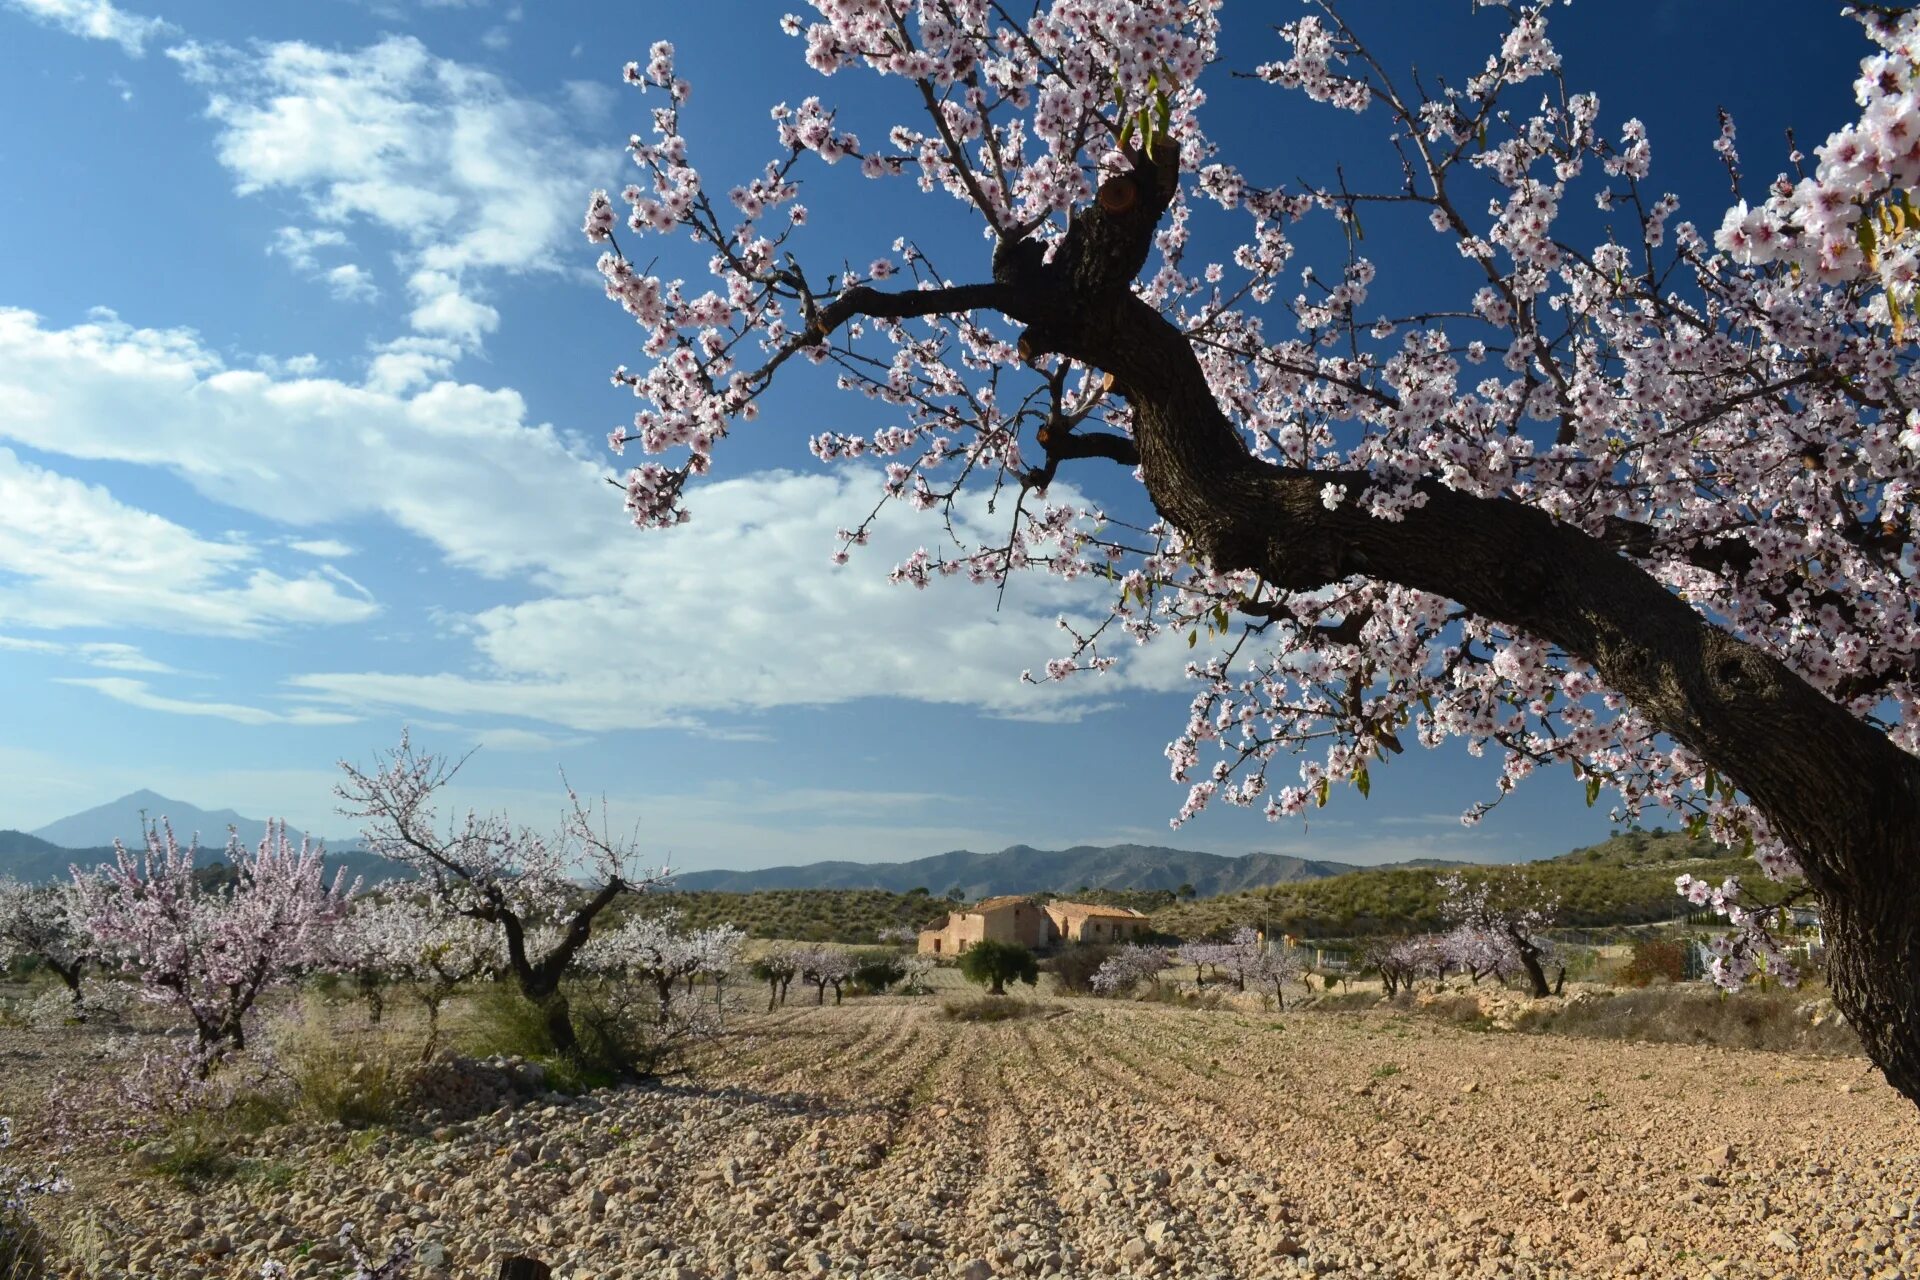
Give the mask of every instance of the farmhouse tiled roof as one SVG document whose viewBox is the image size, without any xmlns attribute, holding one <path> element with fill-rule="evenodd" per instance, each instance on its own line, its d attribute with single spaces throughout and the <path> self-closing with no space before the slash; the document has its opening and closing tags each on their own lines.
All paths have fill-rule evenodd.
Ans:
<svg viewBox="0 0 1920 1280">
<path fill-rule="evenodd" d="M 1148 918 L 1146 913 L 1134 909 L 1066 901 L 1055 901 L 1048 904 L 1050 910 L 1055 911 L 1069 918 L 1085 918 L 1092 917 L 1142 919 Z"/>
<path fill-rule="evenodd" d="M 1018 895 L 1003 895 L 985 899 L 968 909 L 968 913 L 984 913 L 1010 906 L 1022 905 L 1029 901 L 1026 897 Z"/>
</svg>

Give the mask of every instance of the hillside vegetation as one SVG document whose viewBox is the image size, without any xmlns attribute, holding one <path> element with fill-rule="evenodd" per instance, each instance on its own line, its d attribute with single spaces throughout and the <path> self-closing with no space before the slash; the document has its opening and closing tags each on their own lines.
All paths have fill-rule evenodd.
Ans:
<svg viewBox="0 0 1920 1280">
<path fill-rule="evenodd" d="M 651 914 L 676 909 L 692 928 L 730 924 L 746 930 L 750 937 L 873 945 L 880 930 L 903 928 L 921 929 L 943 921 L 955 903 L 925 894 L 907 894 L 871 889 L 822 889 L 814 890 L 773 890 L 745 893 L 717 892 L 654 892 L 621 904 L 620 912 Z"/>
<path fill-rule="evenodd" d="M 1356 871 L 1324 879 L 1268 886 L 1260 890 L 1178 903 L 1153 913 L 1156 929 L 1184 937 L 1200 937 L 1248 924 L 1306 937 L 1332 938 L 1417 932 L 1439 928 L 1442 894 L 1437 884 L 1448 869 L 1381 868 Z M 1728 875 L 1741 874 L 1753 888 L 1763 892 L 1773 887 L 1754 872 L 1753 863 L 1707 841 L 1694 841 L 1679 833 L 1627 832 L 1599 844 L 1526 866 L 1528 873 L 1560 896 L 1562 926 L 1588 928 L 1641 924 L 1679 918 L 1686 910 L 1673 885 L 1681 871 L 1716 881 Z"/>
</svg>

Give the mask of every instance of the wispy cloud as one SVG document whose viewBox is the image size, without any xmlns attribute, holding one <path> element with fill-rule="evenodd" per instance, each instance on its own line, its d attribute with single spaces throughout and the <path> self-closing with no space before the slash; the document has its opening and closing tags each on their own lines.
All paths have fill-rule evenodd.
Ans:
<svg viewBox="0 0 1920 1280">
<path fill-rule="evenodd" d="M 163 630 L 250 635 L 289 625 L 363 620 L 379 612 L 373 601 L 341 595 L 335 584 L 317 573 L 286 575 L 260 564 L 258 551 L 246 543 L 206 538 L 155 514 L 124 504 L 104 489 L 27 462 L 8 449 L 0 448 L 0 614 L 19 624 L 42 629 L 84 626 L 122 627 L 131 622 Z"/>
<path fill-rule="evenodd" d="M 174 714 L 219 718 L 247 725 L 331 726 L 356 723 L 360 717 L 338 712 L 301 707 L 282 712 L 237 703 L 181 699 L 153 692 L 146 682 L 123 677 L 61 678 L 58 683 L 90 688 L 114 700 L 143 709 Z"/>
<path fill-rule="evenodd" d="M 177 30 L 161 18 L 140 16 L 118 8 L 108 0 L 0 0 L 1 5 L 79 37 L 118 43 L 128 55 L 136 58 L 144 55 L 146 43 Z"/>
</svg>

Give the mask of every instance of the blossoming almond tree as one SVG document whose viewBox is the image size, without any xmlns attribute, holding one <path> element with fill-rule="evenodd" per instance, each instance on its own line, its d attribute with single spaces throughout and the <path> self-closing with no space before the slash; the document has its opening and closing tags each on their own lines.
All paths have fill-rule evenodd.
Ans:
<svg viewBox="0 0 1920 1280">
<path fill-rule="evenodd" d="M 329 953 L 329 933 L 344 915 L 359 883 L 348 886 L 342 869 L 329 885 L 323 878 L 323 847 L 304 838 L 297 850 L 288 840 L 284 822 L 271 822 L 258 848 L 247 849 L 232 835 L 225 855 L 236 873 L 231 888 L 208 889 L 194 876 L 197 841 L 182 847 L 165 819 L 146 830 L 143 850 L 137 857 L 120 842 L 115 843 L 116 862 L 91 874 L 74 869 L 79 915 L 101 954 L 137 972 L 148 997 L 186 1013 L 196 1031 L 194 1073 L 203 1079 L 228 1052 L 246 1048 L 246 1019 L 261 993 L 309 965 L 324 964 Z"/>
<path fill-rule="evenodd" d="M 32 957 L 44 963 L 66 987 L 74 1013 L 83 1010 L 83 974 L 87 964 L 98 957 L 77 913 L 82 899 L 72 882 L 45 886 L 28 885 L 10 877 L 0 877 L 0 967 L 19 957 Z"/>
<path fill-rule="evenodd" d="M 363 839 L 370 850 L 415 870 L 441 910 L 487 924 L 498 930 L 506 965 L 522 995 L 541 1010 L 548 1036 L 556 1051 L 570 1055 L 579 1047 L 562 984 L 591 935 L 594 919 L 624 893 L 645 891 L 666 879 L 666 871 L 639 871 L 631 841 L 615 839 L 569 788 L 571 809 L 560 835 L 550 839 L 513 824 L 503 815 L 468 814 L 441 827 L 435 800 L 463 763 L 415 750 L 405 733 L 397 747 L 380 755 L 370 772 L 343 760 L 344 780 L 335 788 L 344 813 L 364 821 Z"/>
<path fill-rule="evenodd" d="M 1219 47 L 1218 0 L 1054 0 L 1016 9 L 993 0 L 815 0 L 813 21 L 783 20 L 822 75 L 877 77 L 899 106 L 891 130 L 860 137 L 821 98 L 774 107 L 771 159 L 729 187 L 700 173 L 680 128 L 691 94 L 663 43 L 626 75 L 658 103 L 631 149 L 640 180 L 587 210 L 608 294 L 641 325 L 645 367 L 614 374 L 643 404 L 611 442 L 650 454 L 623 482 L 634 522 L 652 528 L 687 519 L 686 492 L 793 359 L 835 366 L 841 387 L 889 406 L 895 421 L 871 434 L 819 431 L 817 455 L 884 462 L 882 500 L 942 513 L 977 486 L 1009 494 L 1005 542 L 916 552 L 893 575 L 916 587 L 947 573 L 998 584 L 1017 569 L 1110 580 L 1111 612 L 1046 668 L 1055 680 L 1112 665 L 1119 639 L 1208 638 L 1189 719 L 1168 749 L 1188 817 L 1216 799 L 1294 816 L 1405 748 L 1457 739 L 1502 759 L 1501 794 L 1544 765 L 1563 764 L 1630 818 L 1649 805 L 1677 811 L 1775 876 L 1801 875 L 1824 909 L 1834 997 L 1894 1086 L 1920 1101 L 1920 760 L 1920 602 L 1913 557 L 1920 458 L 1920 377 L 1911 355 L 1920 110 L 1914 79 L 1915 15 L 1868 7 L 1859 118 L 1708 236 L 1652 181 L 1650 131 L 1563 82 L 1543 2 L 1494 6 L 1493 55 L 1446 79 L 1392 75 L 1330 1 L 1279 28 L 1274 58 Z M 1329 108 L 1374 116 L 1405 180 L 1391 190 L 1279 185 L 1272 175 L 1335 167 L 1308 155 L 1225 154 L 1206 131 L 1208 89 L 1222 61 Z M 963 205 L 985 233 L 981 247 L 902 236 L 861 268 L 807 263 L 811 202 L 858 200 L 859 181 L 904 181 Z M 1363 213 L 1376 240 L 1396 216 L 1470 275 L 1463 290 L 1394 316 L 1368 306 L 1377 268 L 1360 252 Z M 1048 497 L 1062 467 L 1095 485 L 1116 464 L 1135 479 L 1158 519 L 1127 522 L 1091 502 Z M 699 241 L 710 285 L 656 275 L 626 236 Z M 1318 220 L 1347 233 L 1344 258 L 1290 287 L 1298 225 Z M 1237 248 L 1203 254 L 1200 220 L 1237 223 Z M 1608 230 L 1566 231 L 1580 203 L 1608 210 Z M 1769 947 L 1760 916 L 1746 915 L 1738 947 Z M 1740 183 L 1732 121 L 1716 147 Z M 867 539 L 865 526 L 840 531 L 840 556 Z"/>
<path fill-rule="evenodd" d="M 1558 918 L 1558 897 L 1515 869 L 1504 869 L 1494 873 L 1471 876 L 1455 874 L 1441 878 L 1438 883 L 1445 896 L 1439 910 L 1454 930 L 1439 942 L 1449 966 L 1469 971 L 1477 980 L 1510 964 L 1526 975 L 1532 996 L 1542 998 L 1553 994 L 1542 963 L 1551 945 L 1543 933 Z"/>
</svg>

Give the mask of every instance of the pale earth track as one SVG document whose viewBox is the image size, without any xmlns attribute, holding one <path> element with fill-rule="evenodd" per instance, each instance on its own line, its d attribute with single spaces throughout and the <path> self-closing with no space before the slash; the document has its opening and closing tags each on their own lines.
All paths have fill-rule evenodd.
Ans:
<svg viewBox="0 0 1920 1280">
<path fill-rule="evenodd" d="M 120 1154 L 70 1159 L 77 1191 L 47 1206 L 64 1229 L 91 1229 L 90 1262 L 73 1262 L 72 1276 L 255 1277 L 268 1250 L 314 1280 L 344 1273 L 319 1243 L 351 1219 L 376 1243 L 407 1227 L 444 1247 L 453 1276 L 491 1276 L 490 1257 L 524 1248 L 573 1280 L 633 1278 L 1003 1276 L 1406 1277 L 1920 1278 L 1920 1114 L 1867 1072 L 1864 1061 L 1473 1031 L 1391 1012 L 1252 1013 L 1085 1000 L 1041 1000 L 1041 1016 L 991 1025 L 947 1022 L 936 999 L 878 998 L 746 1016 L 685 1082 L 531 1106 L 424 1135 L 392 1134 L 356 1152 L 344 1133 L 268 1131 L 258 1155 L 296 1166 L 287 1185 L 229 1184 L 195 1196 L 133 1172 Z M 0 1085 L 16 1096 L 27 1083 L 23 1032 L 0 1032 Z"/>
</svg>

